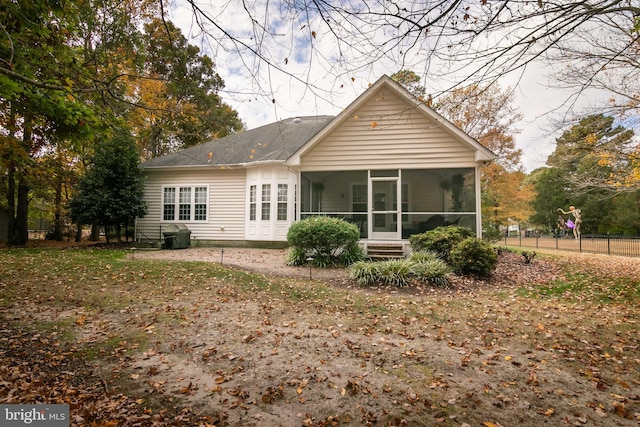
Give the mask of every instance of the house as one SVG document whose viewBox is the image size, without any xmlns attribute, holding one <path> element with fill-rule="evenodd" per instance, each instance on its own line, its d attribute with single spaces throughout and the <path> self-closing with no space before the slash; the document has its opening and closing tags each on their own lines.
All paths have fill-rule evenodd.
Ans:
<svg viewBox="0 0 640 427">
<path fill-rule="evenodd" d="M 293 222 L 316 215 L 341 217 L 359 226 L 363 242 L 384 241 L 406 242 L 410 235 L 448 224 L 465 225 L 481 235 L 479 168 L 493 159 L 494 154 L 423 103 L 387 76 L 383 76 L 337 116 L 298 117 L 284 120 L 193 147 L 143 163 L 148 214 L 137 219 L 136 234 L 138 240 L 161 240 L 163 229 L 172 224 L 185 224 L 196 242 L 220 245 L 274 243 L 286 244 L 288 228 Z"/>
</svg>

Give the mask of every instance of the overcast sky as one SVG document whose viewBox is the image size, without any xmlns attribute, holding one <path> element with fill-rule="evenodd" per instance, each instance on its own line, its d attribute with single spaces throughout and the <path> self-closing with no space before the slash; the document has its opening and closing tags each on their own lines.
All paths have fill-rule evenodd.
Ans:
<svg viewBox="0 0 640 427">
<path fill-rule="evenodd" d="M 190 6 L 177 2 L 167 16 L 189 38 L 214 60 L 218 74 L 225 80 L 225 88 L 220 94 L 226 103 L 236 110 L 248 129 L 290 117 L 312 115 L 336 115 L 384 74 L 390 75 L 402 68 L 392 59 L 361 67 L 355 72 L 344 74 L 339 65 L 329 70 L 327 64 L 338 49 L 329 34 L 319 34 L 310 39 L 308 29 L 299 24 L 276 21 L 275 33 L 281 34 L 282 43 L 265 40 L 265 46 L 270 43 L 268 51 L 275 66 L 270 66 L 243 51 L 243 47 L 227 42 L 216 44 L 211 37 L 204 37 L 195 24 Z M 517 126 L 521 132 L 516 136 L 517 146 L 523 150 L 522 162 L 527 172 L 545 164 L 547 156 L 554 150 L 557 131 L 554 132 L 553 119 L 562 116 L 562 106 L 570 94 L 550 87 L 547 69 L 539 65 L 538 69 L 530 66 L 523 75 L 509 75 L 499 81 L 502 88 L 515 87 L 515 105 L 525 117 Z M 255 25 L 250 24 L 242 2 L 214 0 L 211 4 L 201 4 L 224 30 L 237 35 L 250 46 L 254 44 Z M 577 107 L 592 107 L 607 98 L 596 93 L 586 93 L 577 102 Z M 452 83 L 423 79 L 420 83 L 435 93 Z M 347 63 L 350 59 L 348 49 L 340 47 L 340 57 Z M 420 74 L 420 70 L 406 67 L 413 70 Z"/>
</svg>

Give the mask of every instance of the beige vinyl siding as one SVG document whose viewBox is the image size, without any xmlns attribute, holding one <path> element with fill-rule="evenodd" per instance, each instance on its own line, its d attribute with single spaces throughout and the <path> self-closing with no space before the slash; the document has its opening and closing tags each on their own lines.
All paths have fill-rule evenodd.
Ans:
<svg viewBox="0 0 640 427">
<path fill-rule="evenodd" d="M 348 118 L 307 153 L 302 156 L 302 170 L 342 170 L 396 168 L 422 168 L 475 167 L 475 152 L 467 145 L 456 140 L 443 126 L 383 88 L 373 97 L 373 101 L 350 113 Z"/>
<path fill-rule="evenodd" d="M 155 230 L 172 223 L 178 223 L 185 224 L 191 231 L 191 238 L 202 240 L 244 240 L 245 176 L 245 170 L 168 171 L 164 170 L 146 171 L 145 192 L 145 198 L 148 204 L 148 214 L 143 218 L 138 219 L 138 227 Z M 207 221 L 180 221 L 168 222 L 162 220 L 162 194 L 164 186 L 208 186 L 208 204 Z"/>
</svg>

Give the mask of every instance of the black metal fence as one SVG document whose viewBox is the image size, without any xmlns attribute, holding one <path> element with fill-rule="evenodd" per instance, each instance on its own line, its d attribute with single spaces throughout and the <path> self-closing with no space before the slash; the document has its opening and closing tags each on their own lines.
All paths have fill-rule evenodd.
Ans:
<svg viewBox="0 0 640 427">
<path fill-rule="evenodd" d="M 563 237 L 557 236 L 505 236 L 502 241 L 507 246 L 517 246 L 533 248 L 553 249 L 561 251 L 569 251 L 602 254 L 635 257 L 640 257 L 640 237 L 603 234 L 590 234 L 588 235 L 582 235 L 580 239 L 575 239 L 573 235 L 568 235 Z"/>
<path fill-rule="evenodd" d="M 515 246 L 531 248 L 550 249 L 561 251 L 567 251 L 602 254 L 635 257 L 640 257 L 640 237 L 634 236 L 608 235 L 596 234 L 582 235 L 580 239 L 575 239 L 573 235 L 561 236 L 522 235 L 506 236 L 500 242 L 506 246 Z M 143 226 L 137 225 L 135 232 L 135 241 L 147 243 L 160 242 L 163 238 L 162 232 L 165 227 L 161 225 L 151 226 Z"/>
<path fill-rule="evenodd" d="M 137 242 L 152 243 L 161 241 L 163 237 L 163 225 L 149 226 L 142 226 L 137 224 L 135 228 L 135 235 L 134 240 Z"/>
</svg>

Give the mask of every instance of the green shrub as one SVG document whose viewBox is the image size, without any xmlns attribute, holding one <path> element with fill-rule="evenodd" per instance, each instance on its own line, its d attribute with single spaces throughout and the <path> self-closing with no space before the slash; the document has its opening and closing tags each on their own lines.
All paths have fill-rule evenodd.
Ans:
<svg viewBox="0 0 640 427">
<path fill-rule="evenodd" d="M 306 255 L 305 257 L 306 252 L 304 249 L 296 247 L 289 247 L 286 260 L 286 265 L 295 265 L 297 266 L 306 264 Z"/>
<path fill-rule="evenodd" d="M 308 258 L 313 258 L 312 264 L 318 267 L 324 267 L 336 265 L 347 265 L 365 257 L 363 251 L 359 246 L 360 233 L 357 226 L 341 219 L 324 216 L 315 216 L 296 222 L 290 226 L 287 236 L 290 248 L 286 262 L 291 265 L 302 265 L 306 263 Z"/>
<path fill-rule="evenodd" d="M 482 239 L 487 241 L 493 243 L 500 241 L 503 236 L 502 232 L 500 230 L 496 225 L 492 224 L 485 224 L 483 228 Z"/>
<path fill-rule="evenodd" d="M 363 247 L 358 244 L 350 245 L 344 248 L 338 256 L 338 264 L 347 266 L 362 260 L 366 257 L 366 253 Z"/>
<path fill-rule="evenodd" d="M 427 231 L 423 233 L 410 236 L 409 239 L 412 249 L 416 252 L 427 250 L 434 252 L 442 259 L 448 262 L 452 248 L 466 238 L 473 236 L 472 230 L 466 227 L 454 226 L 447 226 L 445 227 L 438 227 L 432 230 Z"/>
<path fill-rule="evenodd" d="M 498 257 L 492 246 L 488 242 L 475 238 L 468 238 L 457 244 L 451 251 L 450 256 L 450 263 L 456 273 L 464 275 L 470 275 L 482 278 L 490 276 L 496 266 L 498 261 Z"/>
</svg>

